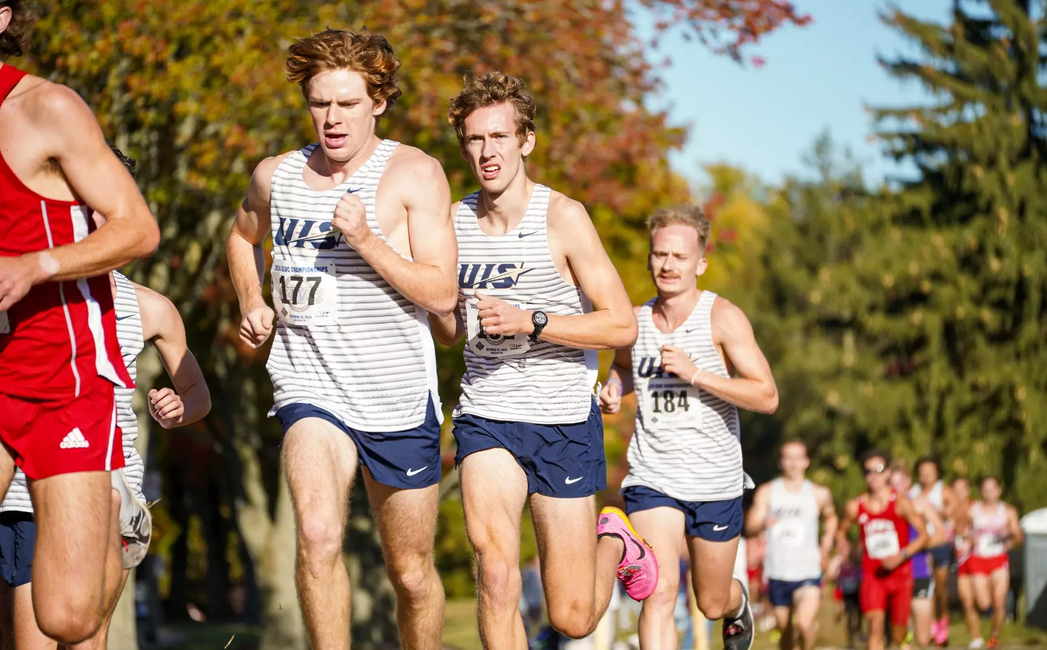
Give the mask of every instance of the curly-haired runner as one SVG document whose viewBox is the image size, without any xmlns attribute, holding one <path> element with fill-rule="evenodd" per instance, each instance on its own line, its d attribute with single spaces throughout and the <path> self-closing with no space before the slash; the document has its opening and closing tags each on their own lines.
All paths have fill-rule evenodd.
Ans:
<svg viewBox="0 0 1047 650">
<path fill-rule="evenodd" d="M 240 338 L 257 348 L 277 329 L 267 365 L 274 387 L 274 414 L 284 427 L 283 463 L 294 504 L 297 528 L 296 585 L 313 649 L 349 648 L 349 582 L 342 555 L 350 489 L 358 464 L 364 465 L 363 475 L 380 532 L 387 569 L 397 594 L 398 620 L 404 649 L 440 648 L 444 593 L 433 560 L 440 474 L 440 420 L 434 348 L 425 313 L 448 314 L 455 306 L 454 267 L 457 251 L 450 215 L 450 189 L 440 164 L 420 150 L 375 136 L 376 124 L 400 95 L 396 74 L 400 64 L 385 37 L 330 29 L 293 43 L 286 65 L 287 79 L 302 86 L 319 143 L 260 162 L 228 239 L 229 264 L 243 315 Z M 270 229 L 273 235 L 272 308 L 265 302 L 257 260 Z"/>
</svg>

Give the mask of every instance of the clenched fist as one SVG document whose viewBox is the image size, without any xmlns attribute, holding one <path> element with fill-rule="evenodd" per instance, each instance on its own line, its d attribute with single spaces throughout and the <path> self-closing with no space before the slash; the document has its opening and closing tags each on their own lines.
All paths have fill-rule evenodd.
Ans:
<svg viewBox="0 0 1047 650">
<path fill-rule="evenodd" d="M 250 348 L 257 348 L 263 344 L 272 333 L 275 314 L 274 310 L 263 303 L 246 311 L 242 319 L 240 331 L 240 337 Z"/>
<path fill-rule="evenodd" d="M 695 375 L 697 369 L 686 352 L 677 346 L 669 345 L 665 345 L 660 348 L 661 356 L 661 365 L 664 372 L 674 374 L 684 381 L 689 382 Z"/>
<path fill-rule="evenodd" d="M 29 254 L 16 257 L 0 257 L 0 311 L 6 311 L 23 298 L 42 275 L 42 270 L 36 254 Z"/>
<path fill-rule="evenodd" d="M 531 334 L 534 330 L 531 312 L 522 310 L 499 298 L 489 296 L 477 291 L 474 296 L 479 300 L 476 306 L 481 327 L 487 335 L 512 336 L 518 334 Z"/>
<path fill-rule="evenodd" d="M 615 414 L 619 412 L 622 398 L 622 386 L 620 382 L 616 380 L 609 380 L 602 388 L 599 397 L 600 407 L 602 412 L 608 414 Z"/>
<path fill-rule="evenodd" d="M 343 195 L 336 207 L 331 226 L 342 233 L 346 242 L 354 247 L 366 238 L 373 235 L 367 221 L 366 208 L 363 202 L 355 192 L 351 191 Z"/>
<path fill-rule="evenodd" d="M 160 425 L 166 429 L 178 426 L 184 413 L 184 405 L 179 395 L 169 387 L 158 390 L 154 389 L 149 391 L 147 400 L 150 414 Z"/>
</svg>

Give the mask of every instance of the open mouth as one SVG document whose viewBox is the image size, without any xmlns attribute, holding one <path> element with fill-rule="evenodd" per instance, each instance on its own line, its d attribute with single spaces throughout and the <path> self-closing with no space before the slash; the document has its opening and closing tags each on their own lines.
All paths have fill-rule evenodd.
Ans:
<svg viewBox="0 0 1047 650">
<path fill-rule="evenodd" d="M 491 180 L 497 177 L 501 169 L 500 165 L 490 163 L 481 166 L 482 177 L 486 180 Z"/>
</svg>

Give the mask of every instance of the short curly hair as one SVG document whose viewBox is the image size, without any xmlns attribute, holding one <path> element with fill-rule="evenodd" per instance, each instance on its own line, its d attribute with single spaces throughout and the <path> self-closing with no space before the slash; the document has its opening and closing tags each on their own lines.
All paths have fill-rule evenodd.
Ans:
<svg viewBox="0 0 1047 650">
<path fill-rule="evenodd" d="M 27 0 L 0 0 L 0 8 L 7 7 L 12 10 L 12 18 L 6 29 L 0 35 L 0 62 L 10 57 L 18 57 L 22 55 L 28 40 L 28 33 L 37 17 L 31 9 Z"/>
<path fill-rule="evenodd" d="M 312 79 L 323 72 L 346 69 L 360 73 L 367 84 L 368 94 L 376 104 L 386 101 L 386 113 L 401 95 L 397 75 L 401 62 L 395 55 L 393 49 L 385 37 L 365 31 L 357 33 L 346 30 L 327 29 L 308 37 L 300 39 L 289 47 L 289 54 L 285 63 L 285 71 L 288 81 L 299 84 L 304 95 L 308 93 L 308 86 Z"/>
<path fill-rule="evenodd" d="M 522 144 L 526 139 L 528 133 L 535 130 L 536 101 L 527 91 L 525 83 L 521 78 L 508 76 L 500 72 L 490 72 L 480 76 L 467 80 L 461 91 L 451 100 L 448 115 L 449 122 L 454 126 L 460 144 L 464 143 L 465 134 L 464 123 L 468 116 L 479 109 L 509 102 L 515 107 L 517 135 Z"/>
</svg>

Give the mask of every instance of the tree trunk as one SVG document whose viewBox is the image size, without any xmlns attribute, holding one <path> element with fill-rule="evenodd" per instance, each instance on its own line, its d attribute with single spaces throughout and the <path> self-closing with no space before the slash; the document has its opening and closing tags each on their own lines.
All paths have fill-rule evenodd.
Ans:
<svg viewBox="0 0 1047 650">
<path fill-rule="evenodd" d="M 306 630 L 297 598 L 294 576 L 296 549 L 295 530 L 293 509 L 286 481 L 281 477 L 278 493 L 275 517 L 269 533 L 265 550 L 258 563 L 258 579 L 263 598 L 263 608 L 264 624 L 260 650 L 307 649 L 308 645 Z"/>
<path fill-rule="evenodd" d="M 109 629 L 108 642 L 108 647 L 131 650 L 137 650 L 138 646 L 136 620 L 135 602 L 136 598 L 135 579 L 136 572 L 132 570 L 129 574 L 126 584 L 117 604 Z"/>
</svg>

